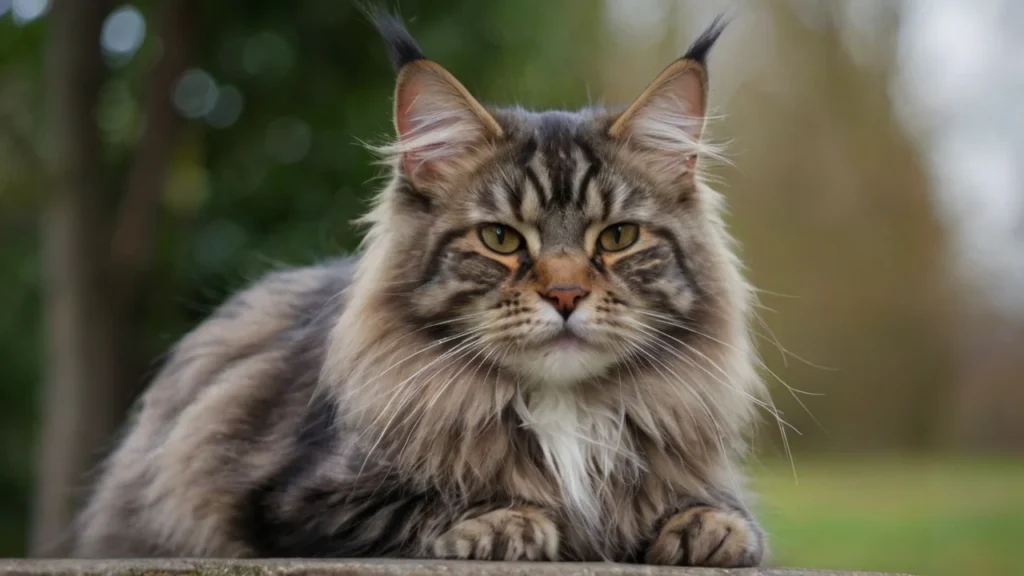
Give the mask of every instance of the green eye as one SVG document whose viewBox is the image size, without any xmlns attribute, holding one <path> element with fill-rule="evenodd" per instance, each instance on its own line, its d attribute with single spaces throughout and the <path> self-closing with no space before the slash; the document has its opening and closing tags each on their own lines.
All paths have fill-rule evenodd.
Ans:
<svg viewBox="0 0 1024 576">
<path fill-rule="evenodd" d="M 512 228 L 499 224 L 488 224 L 480 227 L 479 232 L 480 239 L 487 248 L 499 254 L 510 254 L 515 252 L 521 248 L 523 243 L 523 238 L 517 231 Z"/>
<path fill-rule="evenodd" d="M 639 228 L 636 224 L 620 223 L 608 227 L 602 231 L 598 238 L 598 245 L 601 251 L 608 252 L 614 252 L 623 250 L 629 247 L 635 243 L 639 236 Z"/>
</svg>

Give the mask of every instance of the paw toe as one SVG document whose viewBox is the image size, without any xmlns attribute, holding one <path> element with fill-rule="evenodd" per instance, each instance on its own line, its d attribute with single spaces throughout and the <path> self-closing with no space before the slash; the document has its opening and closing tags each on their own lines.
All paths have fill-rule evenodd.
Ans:
<svg viewBox="0 0 1024 576">
<path fill-rule="evenodd" d="M 541 511 L 527 508 L 498 510 L 473 519 L 461 522 L 435 540 L 433 547 L 434 555 L 439 558 L 446 558 L 517 561 L 526 560 L 557 559 L 558 533 L 554 523 Z"/>
<path fill-rule="evenodd" d="M 739 513 L 707 507 L 696 507 L 677 514 L 668 521 L 647 554 L 647 563 L 667 565 L 681 565 L 715 567 L 749 567 L 758 565 L 763 555 L 760 536 L 752 522 Z"/>
</svg>

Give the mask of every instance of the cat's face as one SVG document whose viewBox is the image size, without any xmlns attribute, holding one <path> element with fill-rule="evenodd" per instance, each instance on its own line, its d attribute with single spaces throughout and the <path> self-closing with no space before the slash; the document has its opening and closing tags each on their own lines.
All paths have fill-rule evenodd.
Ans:
<svg viewBox="0 0 1024 576">
<path fill-rule="evenodd" d="M 644 349 L 658 355 L 654 318 L 685 320 L 694 302 L 698 283 L 686 261 L 687 224 L 693 217 L 695 190 L 683 184 L 668 189 L 656 178 L 650 178 L 616 143 L 601 133 L 607 126 L 606 115 L 508 112 L 495 114 L 510 137 L 440 201 L 419 207 L 428 228 L 421 236 L 430 242 L 420 284 L 411 294 L 411 308 L 424 322 L 437 323 L 445 335 L 466 334 L 450 344 L 464 344 L 463 354 L 510 368 L 533 381 L 571 382 L 600 375 L 611 366 Z"/>
<path fill-rule="evenodd" d="M 534 113 L 517 110 L 488 110 L 478 104 L 452 76 L 432 62 L 417 60 L 402 68 L 395 100 L 398 141 L 390 150 L 399 176 L 391 191 L 394 217 L 390 220 L 405 287 L 398 298 L 410 321 L 435 334 L 447 357 L 513 371 L 524 381 L 559 384 L 600 377 L 616 364 L 628 370 L 631 358 L 644 358 L 647 365 L 676 350 L 684 325 L 699 331 L 701 289 L 715 280 L 702 277 L 702 258 L 712 250 L 701 242 L 709 224 L 693 174 L 703 126 L 705 82 L 703 62 L 681 59 L 660 76 L 632 107 L 620 113 L 598 110 Z"/>
</svg>

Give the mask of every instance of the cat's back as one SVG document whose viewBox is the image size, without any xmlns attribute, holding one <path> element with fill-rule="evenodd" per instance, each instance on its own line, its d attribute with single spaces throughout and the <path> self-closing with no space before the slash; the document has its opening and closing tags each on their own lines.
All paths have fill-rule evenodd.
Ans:
<svg viewBox="0 0 1024 576">
<path fill-rule="evenodd" d="M 105 464 L 77 529 L 76 554 L 87 556 L 188 554 L 247 555 L 247 550 L 234 542 L 226 525 L 245 492 L 285 461 L 317 382 L 330 335 L 341 312 L 356 261 L 352 258 L 331 261 L 318 266 L 272 272 L 230 298 L 201 324 L 178 342 L 141 400 L 139 409 L 119 446 Z M 167 543 L 160 549 L 153 549 L 153 542 Z"/>
<path fill-rule="evenodd" d="M 294 382 L 308 369 L 319 372 L 319 344 L 323 344 L 343 308 L 345 291 L 351 281 L 357 259 L 349 258 L 331 261 L 315 266 L 274 271 L 230 297 L 196 328 L 177 343 L 143 399 L 144 407 L 161 420 L 172 420 L 188 405 L 201 399 L 215 381 L 225 388 L 242 385 L 235 373 L 258 369 L 249 363 L 264 357 L 266 371 L 270 371 L 269 359 L 285 355 L 285 351 L 300 354 L 272 372 Z"/>
</svg>

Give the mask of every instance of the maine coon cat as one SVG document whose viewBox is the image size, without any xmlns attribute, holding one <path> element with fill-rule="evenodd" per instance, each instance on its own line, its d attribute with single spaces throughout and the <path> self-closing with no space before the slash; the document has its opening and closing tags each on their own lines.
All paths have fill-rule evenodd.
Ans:
<svg viewBox="0 0 1024 576">
<path fill-rule="evenodd" d="M 698 159 L 711 151 L 702 139 L 707 105 L 706 56 L 724 28 L 718 19 L 625 110 L 533 111 L 482 106 L 447 70 L 429 60 L 397 19 L 383 14 L 375 18 L 397 68 L 394 116 L 397 138 L 383 149 L 393 176 L 363 221 L 369 227 L 358 255 L 309 268 L 275 272 L 234 296 L 178 343 L 146 394 L 126 436 L 107 462 L 77 527 L 77 554 L 84 556 L 440 557 L 506 560 L 605 560 L 705 566 L 752 566 L 763 562 L 764 534 L 748 510 L 738 466 L 763 387 L 755 372 L 747 321 L 750 294 L 720 215 L 722 199 L 698 177 Z"/>
</svg>

